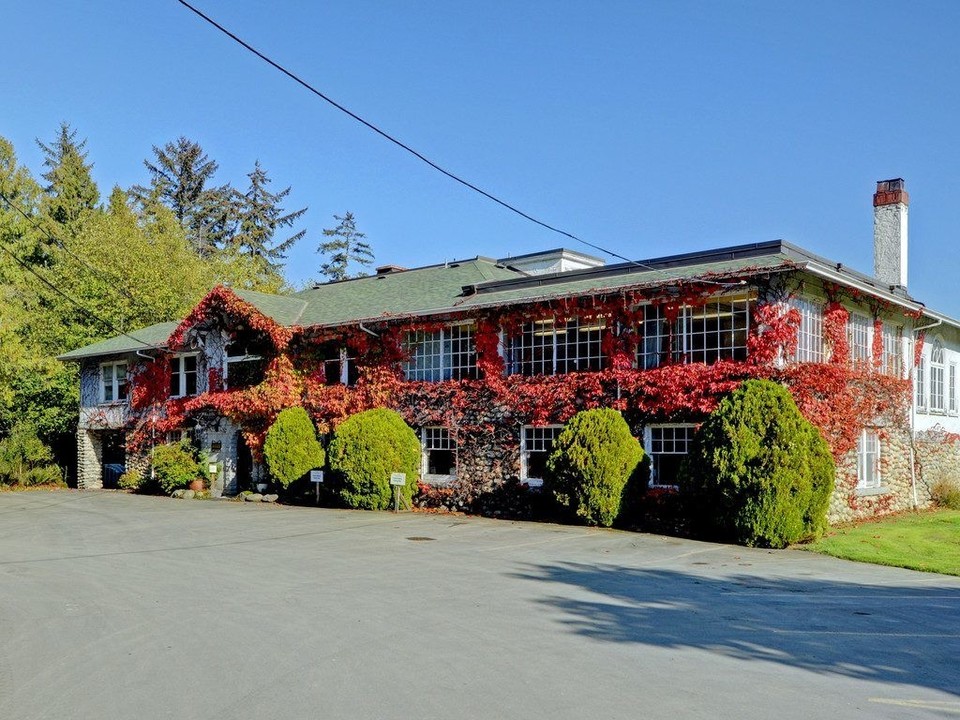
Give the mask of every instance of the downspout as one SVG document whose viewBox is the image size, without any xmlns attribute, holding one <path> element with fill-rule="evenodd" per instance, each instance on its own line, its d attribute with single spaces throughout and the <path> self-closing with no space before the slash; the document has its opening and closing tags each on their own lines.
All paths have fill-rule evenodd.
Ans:
<svg viewBox="0 0 960 720">
<path fill-rule="evenodd" d="M 910 456 L 911 478 L 911 486 L 913 501 L 913 509 L 917 509 L 919 504 L 918 501 L 916 475 L 916 453 L 915 449 L 916 439 L 916 431 L 915 427 L 916 413 L 916 389 L 912 387 L 910 426 Z M 929 325 L 911 329 L 914 347 L 913 348 L 914 357 L 916 357 L 916 350 L 915 345 L 917 341 L 918 333 L 942 325 L 943 319 L 938 319 Z M 913 367 L 910 372 L 913 374 Z"/>
<path fill-rule="evenodd" d="M 374 337 L 378 338 L 381 336 L 375 332 L 364 326 L 362 322 L 359 322 L 358 325 L 359 329 Z"/>
</svg>

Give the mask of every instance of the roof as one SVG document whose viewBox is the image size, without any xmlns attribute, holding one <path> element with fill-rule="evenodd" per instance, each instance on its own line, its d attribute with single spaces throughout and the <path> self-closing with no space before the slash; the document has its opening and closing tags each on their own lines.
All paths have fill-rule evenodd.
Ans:
<svg viewBox="0 0 960 720">
<path fill-rule="evenodd" d="M 908 310 L 960 328 L 960 321 L 929 310 L 904 292 L 780 240 L 583 269 L 532 276 L 484 257 L 327 283 L 290 295 L 275 295 L 243 290 L 233 292 L 282 326 L 325 327 L 396 318 L 436 315 L 504 305 L 519 304 L 559 298 L 668 286 L 686 282 L 714 280 L 726 290 L 732 289 L 725 283 L 756 275 L 803 270 L 828 281 L 848 285 Z M 59 356 L 64 361 L 162 347 L 178 323 L 169 321 L 87 346 Z"/>
</svg>

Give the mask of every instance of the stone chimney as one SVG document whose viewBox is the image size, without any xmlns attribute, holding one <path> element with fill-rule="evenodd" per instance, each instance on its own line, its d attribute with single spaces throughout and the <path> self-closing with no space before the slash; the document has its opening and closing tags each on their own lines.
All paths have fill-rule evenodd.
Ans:
<svg viewBox="0 0 960 720">
<path fill-rule="evenodd" d="M 907 285 L 908 253 L 908 214 L 909 196 L 904 187 L 903 179 L 898 178 L 877 182 L 877 190 L 873 197 L 874 213 L 874 273 L 877 280 L 896 289 L 906 290 Z"/>
</svg>

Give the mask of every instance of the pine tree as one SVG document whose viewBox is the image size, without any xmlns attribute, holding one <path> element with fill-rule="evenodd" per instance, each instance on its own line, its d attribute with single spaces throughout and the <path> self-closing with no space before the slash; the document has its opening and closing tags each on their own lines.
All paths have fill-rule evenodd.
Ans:
<svg viewBox="0 0 960 720">
<path fill-rule="evenodd" d="M 236 252 L 256 258 L 266 272 L 278 273 L 289 249 L 306 234 L 306 230 L 300 230 L 284 240 L 277 242 L 275 236 L 280 229 L 290 229 L 305 212 L 306 208 L 286 213 L 280 203 L 292 192 L 290 186 L 277 193 L 271 193 L 266 187 L 271 181 L 267 173 L 257 160 L 253 171 L 248 174 L 250 188 L 238 199 L 238 231 L 230 242 Z"/>
<path fill-rule="evenodd" d="M 366 266 L 373 264 L 374 257 L 371 247 L 365 240 L 366 235 L 356 229 L 356 223 L 353 214 L 349 211 L 343 216 L 333 215 L 338 224 L 334 229 L 323 229 L 323 235 L 330 239 L 319 244 L 318 251 L 329 259 L 321 265 L 321 274 L 330 280 L 341 280 L 353 277 L 361 277 L 366 274 L 358 271 L 352 275 L 348 273 L 350 263 Z"/>
<path fill-rule="evenodd" d="M 76 233 L 80 221 L 97 207 L 100 197 L 98 189 L 91 175 L 92 163 L 87 163 L 86 139 L 78 142 L 76 138 L 77 131 L 63 121 L 55 139 L 48 145 L 37 139 L 37 143 L 43 152 L 46 171 L 42 176 L 48 184 L 44 189 L 43 211 L 45 215 L 58 224 L 70 234 Z"/>
<path fill-rule="evenodd" d="M 235 190 L 228 185 L 212 186 L 213 177 L 220 166 L 209 158 L 198 143 L 181 136 L 176 142 L 169 142 L 162 148 L 152 147 L 157 162 L 143 161 L 150 174 L 150 186 L 135 185 L 131 190 L 131 196 L 146 209 L 158 202 L 171 210 L 183 229 L 192 246 L 201 257 L 208 257 L 229 240 L 235 224 Z"/>
</svg>

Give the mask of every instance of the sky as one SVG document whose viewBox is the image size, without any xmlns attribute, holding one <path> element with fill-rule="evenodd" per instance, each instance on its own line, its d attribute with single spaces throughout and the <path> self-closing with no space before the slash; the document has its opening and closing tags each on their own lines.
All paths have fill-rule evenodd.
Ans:
<svg viewBox="0 0 960 720">
<path fill-rule="evenodd" d="M 909 291 L 929 307 L 960 319 L 958 227 L 960 83 L 960 2 L 727 0 L 715 2 L 663 1 L 346 0 L 273 2 L 193 0 L 199 8 L 343 105 L 470 182 L 556 227 L 635 260 L 781 238 L 852 268 L 872 274 L 872 196 L 878 180 L 903 176 L 910 195 Z M 482 255 L 498 258 L 559 247 L 598 253 L 525 220 L 441 175 L 286 78 L 172 0 L 4 3 L 4 68 L 0 76 L 0 134 L 12 142 L 22 163 L 39 175 L 43 158 L 34 139 L 52 140 L 62 120 L 84 137 L 102 194 L 148 180 L 143 161 L 158 146 L 183 135 L 198 142 L 220 166 L 218 180 L 241 187 L 257 159 L 274 179 L 273 190 L 291 186 L 288 209 L 309 207 L 301 224 L 309 234 L 288 256 L 287 278 L 299 286 L 318 276 L 321 230 L 335 226 L 334 215 L 352 211 L 381 264 L 416 266 Z"/>
</svg>

